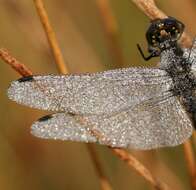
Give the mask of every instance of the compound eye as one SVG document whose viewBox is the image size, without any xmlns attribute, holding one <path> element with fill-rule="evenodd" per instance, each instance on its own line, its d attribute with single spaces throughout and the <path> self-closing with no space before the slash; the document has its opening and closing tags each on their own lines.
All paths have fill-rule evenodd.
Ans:
<svg viewBox="0 0 196 190">
<path fill-rule="evenodd" d="M 170 32 L 172 38 L 177 39 L 178 39 L 182 32 L 180 30 L 178 26 L 173 26 L 167 30 L 171 31 Z"/>
<path fill-rule="evenodd" d="M 172 18 L 167 18 L 169 19 L 165 19 L 164 23 L 165 27 L 165 29 L 167 32 L 168 33 L 171 35 L 171 38 L 177 40 L 181 35 L 183 31 L 183 29 L 181 23 L 180 23 L 176 20 Z"/>
<path fill-rule="evenodd" d="M 179 28 L 175 26 L 172 26 L 171 31 L 172 33 L 177 35 L 181 33 Z"/>
<path fill-rule="evenodd" d="M 150 36 L 150 41 L 152 46 L 155 47 L 159 46 L 160 43 L 162 38 L 161 35 L 160 31 L 158 29 L 154 31 Z"/>
</svg>

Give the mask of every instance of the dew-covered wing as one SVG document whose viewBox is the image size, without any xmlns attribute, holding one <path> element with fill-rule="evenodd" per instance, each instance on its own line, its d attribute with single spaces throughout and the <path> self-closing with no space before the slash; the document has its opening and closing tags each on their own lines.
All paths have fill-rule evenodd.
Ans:
<svg viewBox="0 0 196 190">
<path fill-rule="evenodd" d="M 153 105 L 147 101 L 130 109 L 108 117 L 105 115 L 85 116 L 75 115 L 63 113 L 59 113 L 42 118 L 33 124 L 32 129 L 32 134 L 40 138 L 53 139 L 67 140 L 83 142 L 96 142 L 114 147 L 118 147 L 140 149 L 150 149 L 168 146 L 175 146 L 184 142 L 192 133 L 192 124 L 184 110 L 176 97 L 167 97 L 157 102 L 154 101 L 155 105 Z"/>
<path fill-rule="evenodd" d="M 142 101 L 150 98 L 153 96 L 157 96 L 161 95 L 163 91 L 169 90 L 172 83 L 172 81 L 165 71 L 155 68 L 128 68 L 124 69 L 114 70 L 91 74 L 67 75 L 57 76 L 53 75 L 43 76 L 34 76 L 22 78 L 11 83 L 8 93 L 9 98 L 19 103 L 35 108 L 54 111 L 61 111 L 80 114 L 107 114 L 115 112 L 137 104 Z"/>
</svg>

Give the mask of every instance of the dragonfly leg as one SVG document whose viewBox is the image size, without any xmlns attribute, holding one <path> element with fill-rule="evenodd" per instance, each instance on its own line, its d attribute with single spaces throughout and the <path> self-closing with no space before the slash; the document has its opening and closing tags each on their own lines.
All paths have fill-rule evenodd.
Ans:
<svg viewBox="0 0 196 190">
<path fill-rule="evenodd" d="M 156 50 L 152 51 L 150 55 L 146 57 L 143 52 L 139 44 L 137 44 L 137 47 L 141 55 L 145 61 L 147 61 L 154 57 L 160 56 L 158 55 L 161 54 L 157 51 Z"/>
</svg>

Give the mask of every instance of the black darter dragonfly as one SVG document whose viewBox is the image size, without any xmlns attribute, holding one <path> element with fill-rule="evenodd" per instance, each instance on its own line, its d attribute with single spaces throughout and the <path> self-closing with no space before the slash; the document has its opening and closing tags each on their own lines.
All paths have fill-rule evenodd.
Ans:
<svg viewBox="0 0 196 190">
<path fill-rule="evenodd" d="M 160 62 L 156 68 L 147 68 L 141 67 L 118 69 L 98 73 L 90 74 L 49 75 L 45 76 L 32 76 L 20 78 L 19 80 L 12 82 L 8 90 L 8 97 L 17 102 L 33 108 L 58 112 L 44 117 L 35 122 L 32 126 L 32 134 L 41 138 L 67 140 L 85 142 L 96 142 L 114 147 L 132 148 L 141 149 L 149 149 L 168 146 L 175 146 L 182 143 L 191 136 L 194 124 L 196 124 L 196 97 L 195 93 L 196 85 L 196 41 L 194 41 L 191 49 L 182 49 L 178 43 L 185 26 L 179 21 L 174 18 L 169 17 L 164 19 L 157 19 L 152 21 L 146 33 L 150 56 L 145 57 L 139 45 L 138 46 L 140 52 L 144 59 L 148 60 L 153 57 L 160 56 Z M 94 132 L 101 134 L 102 138 L 97 138 Z"/>
</svg>

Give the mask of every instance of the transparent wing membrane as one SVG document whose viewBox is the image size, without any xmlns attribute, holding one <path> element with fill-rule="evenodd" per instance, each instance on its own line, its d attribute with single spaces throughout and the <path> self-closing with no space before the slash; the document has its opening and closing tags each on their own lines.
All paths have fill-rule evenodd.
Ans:
<svg viewBox="0 0 196 190">
<path fill-rule="evenodd" d="M 192 133 L 192 125 L 184 110 L 176 97 L 168 97 L 169 93 L 165 96 L 161 97 L 157 103 L 154 102 L 153 106 L 146 106 L 146 102 L 137 105 L 130 109 L 113 115 L 109 117 L 106 115 L 82 116 L 78 115 L 72 115 L 64 113 L 58 113 L 35 122 L 32 127 L 32 134 L 38 137 L 49 139 L 55 139 L 76 141 L 85 142 L 96 142 L 114 147 L 118 147 L 142 149 L 149 149 L 167 146 L 175 146 L 185 141 Z"/>
<path fill-rule="evenodd" d="M 158 96 L 162 94 L 162 92 L 170 89 L 173 80 L 167 75 L 165 71 L 155 68 L 150 69 L 144 68 L 129 68 L 125 69 L 113 70 L 100 73 L 91 74 L 71 75 L 53 76 L 55 75 L 41 76 L 34 76 L 29 79 L 23 78 L 11 83 L 8 93 L 9 98 L 19 103 L 35 108 L 53 111 L 61 111 L 79 114 L 109 114 L 135 105 L 154 96 Z"/>
</svg>

